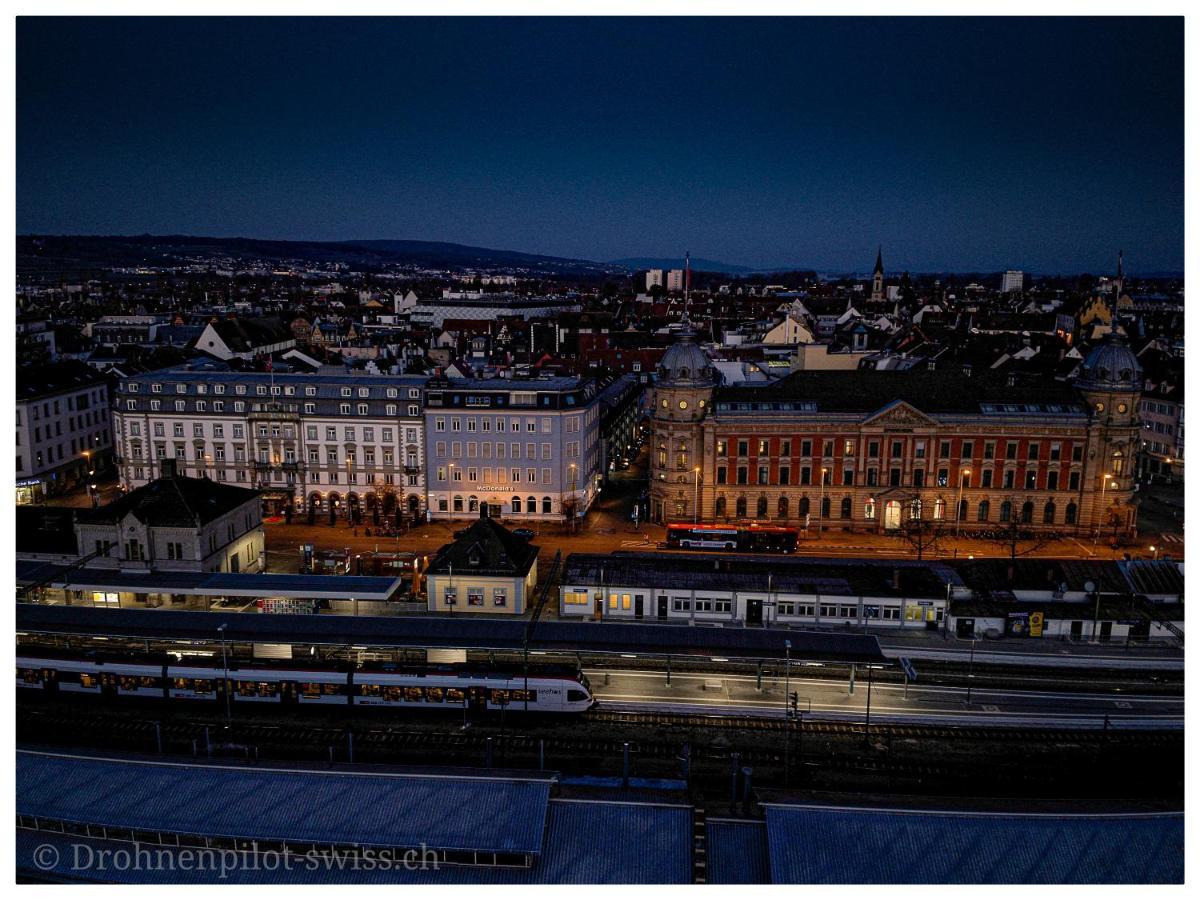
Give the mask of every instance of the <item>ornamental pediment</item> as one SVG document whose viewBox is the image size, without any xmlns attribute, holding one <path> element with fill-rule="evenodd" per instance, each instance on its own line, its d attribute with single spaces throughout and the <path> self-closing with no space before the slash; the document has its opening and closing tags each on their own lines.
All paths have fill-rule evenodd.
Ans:
<svg viewBox="0 0 1200 900">
<path fill-rule="evenodd" d="M 904 400 L 896 400 L 864 419 L 863 424 L 900 427 L 934 426 L 936 422 Z"/>
</svg>

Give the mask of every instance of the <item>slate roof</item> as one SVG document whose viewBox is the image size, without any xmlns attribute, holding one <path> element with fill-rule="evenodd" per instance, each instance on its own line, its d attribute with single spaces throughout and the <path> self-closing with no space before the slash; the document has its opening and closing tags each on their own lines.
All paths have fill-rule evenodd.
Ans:
<svg viewBox="0 0 1200 900">
<path fill-rule="evenodd" d="M 849 883 L 954 884 L 1004 883 L 1029 884 L 1183 883 L 1183 814 L 1123 815 L 1019 815 L 922 812 L 766 806 L 766 822 L 771 881 L 777 884 Z"/>
<path fill-rule="evenodd" d="M 130 513 L 150 527 L 193 526 L 209 522 L 255 499 L 260 492 L 204 478 L 193 478 L 178 475 L 159 478 L 131 491 L 110 503 L 95 509 L 79 510 L 77 516 L 80 523 L 118 523 Z"/>
<path fill-rule="evenodd" d="M 210 324 L 232 352 L 250 352 L 261 347 L 283 342 L 294 341 L 295 337 L 290 328 L 277 317 L 264 317 L 247 319 L 221 319 Z"/>
<path fill-rule="evenodd" d="M 497 522 L 488 517 L 486 507 L 482 507 L 479 518 L 454 542 L 441 546 L 426 574 L 445 575 L 454 571 L 482 575 L 512 577 L 523 577 L 528 574 L 538 555 L 539 549 L 525 540 L 517 537 Z"/>
<path fill-rule="evenodd" d="M 1085 413 L 1078 391 L 1068 384 L 1036 376 L 1014 375 L 1009 386 L 1009 374 L 980 372 L 967 376 L 960 370 L 915 368 L 901 371 L 880 371 L 864 369 L 849 371 L 800 370 L 770 384 L 720 387 L 714 393 L 714 403 L 763 402 L 809 400 L 821 411 L 870 413 L 901 399 L 925 413 L 979 413 L 981 403 L 1015 404 L 1020 403 L 1067 405 L 1072 412 Z"/>
<path fill-rule="evenodd" d="M 95 369 L 78 360 L 63 360 L 58 362 L 36 366 L 17 367 L 16 372 L 16 399 L 20 401 L 81 389 L 89 386 L 106 384 L 108 380 Z"/>
</svg>

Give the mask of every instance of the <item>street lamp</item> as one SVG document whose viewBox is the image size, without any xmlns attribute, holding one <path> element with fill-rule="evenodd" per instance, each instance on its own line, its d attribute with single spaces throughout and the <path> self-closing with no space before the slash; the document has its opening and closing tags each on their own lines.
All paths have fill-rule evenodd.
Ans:
<svg viewBox="0 0 1200 900">
<path fill-rule="evenodd" d="M 217 629 L 220 635 L 223 665 L 223 690 L 225 697 L 226 726 L 227 732 L 231 727 L 231 704 L 228 663 L 226 647 L 226 634 L 227 624 L 221 624 Z"/>
<path fill-rule="evenodd" d="M 829 470 L 825 467 L 820 468 L 820 491 L 818 517 L 818 534 L 823 533 L 825 482 L 826 475 Z"/>
<path fill-rule="evenodd" d="M 965 482 L 969 482 L 971 471 L 969 467 L 962 470 L 960 474 L 960 481 L 957 501 L 956 502 L 956 524 L 955 533 L 957 537 L 960 533 L 962 506 L 962 495 Z"/>
<path fill-rule="evenodd" d="M 790 717 L 789 707 L 790 695 L 790 652 L 792 645 L 791 639 L 785 639 L 786 660 L 785 667 L 785 691 L 784 695 L 785 719 Z"/>
<path fill-rule="evenodd" d="M 1157 560 L 1158 549 L 1155 545 L 1151 545 L 1149 548 L 1153 555 L 1153 560 Z"/>
<path fill-rule="evenodd" d="M 1106 516 L 1107 512 L 1107 508 L 1105 499 L 1110 477 L 1110 473 L 1103 473 L 1102 478 L 1101 505 L 1101 510 L 1102 516 Z M 1097 524 L 1094 533 L 1093 544 L 1095 545 L 1098 541 L 1099 536 L 1102 524 Z M 1113 488 L 1117 486 L 1114 481 Z"/>
<path fill-rule="evenodd" d="M 694 523 L 698 523 L 699 519 L 700 505 L 700 477 L 701 469 L 698 465 L 694 470 L 695 476 L 695 498 L 694 519 Z"/>
</svg>

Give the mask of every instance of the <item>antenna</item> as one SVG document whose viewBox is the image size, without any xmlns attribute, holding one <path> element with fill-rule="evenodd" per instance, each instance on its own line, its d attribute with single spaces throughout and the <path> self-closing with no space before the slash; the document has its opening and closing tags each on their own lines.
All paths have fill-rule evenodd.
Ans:
<svg viewBox="0 0 1200 900">
<path fill-rule="evenodd" d="M 685 251 L 685 300 L 682 318 L 682 324 L 687 325 L 689 321 L 690 287 L 690 251 Z"/>
</svg>

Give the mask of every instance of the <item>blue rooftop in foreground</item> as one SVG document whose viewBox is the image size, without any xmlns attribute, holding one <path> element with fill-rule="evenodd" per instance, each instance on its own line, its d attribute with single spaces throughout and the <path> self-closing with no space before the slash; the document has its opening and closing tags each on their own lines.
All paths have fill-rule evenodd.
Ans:
<svg viewBox="0 0 1200 900">
<path fill-rule="evenodd" d="M 1128 884 L 1181 883 L 1183 879 L 1183 814 L 1111 815 L 1062 815 L 938 812 L 783 806 L 766 806 L 767 836 L 772 883 L 1041 884 Z"/>
</svg>

